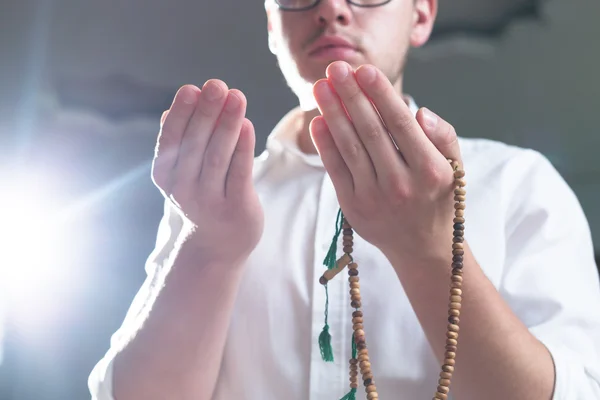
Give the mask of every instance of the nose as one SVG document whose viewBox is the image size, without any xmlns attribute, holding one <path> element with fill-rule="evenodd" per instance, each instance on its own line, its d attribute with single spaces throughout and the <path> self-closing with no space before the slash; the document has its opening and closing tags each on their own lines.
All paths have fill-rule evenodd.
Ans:
<svg viewBox="0 0 600 400">
<path fill-rule="evenodd" d="M 319 24 L 325 26 L 336 23 L 344 25 L 349 25 L 351 18 L 350 4 L 345 0 L 321 0 L 321 1 L 317 9 L 316 15 Z"/>
</svg>

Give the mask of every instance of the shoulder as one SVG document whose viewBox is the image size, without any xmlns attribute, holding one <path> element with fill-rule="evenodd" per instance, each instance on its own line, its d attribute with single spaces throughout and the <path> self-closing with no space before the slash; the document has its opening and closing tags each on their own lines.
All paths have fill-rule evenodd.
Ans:
<svg viewBox="0 0 600 400">
<path fill-rule="evenodd" d="M 459 139 L 468 183 L 477 186 L 477 191 L 484 194 L 481 199 L 494 199 L 499 202 L 506 218 L 515 224 L 535 217 L 545 221 L 555 221 L 559 228 L 561 217 L 567 214 L 582 227 L 587 229 L 585 217 L 579 201 L 571 187 L 547 157 L 538 151 L 487 139 Z"/>
<path fill-rule="evenodd" d="M 493 140 L 483 139 L 459 138 L 460 145 L 465 171 L 474 178 L 475 182 L 491 184 L 502 191 L 515 190 L 527 182 L 533 183 L 533 187 L 554 186 L 560 186 L 562 191 L 568 188 L 563 178 L 547 157 L 537 150 L 516 146 Z"/>
</svg>

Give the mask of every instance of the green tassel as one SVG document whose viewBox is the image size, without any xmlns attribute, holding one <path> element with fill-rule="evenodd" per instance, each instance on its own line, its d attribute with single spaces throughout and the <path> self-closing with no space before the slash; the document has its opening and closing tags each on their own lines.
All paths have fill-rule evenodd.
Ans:
<svg viewBox="0 0 600 400">
<path fill-rule="evenodd" d="M 356 395 L 357 389 L 353 388 L 352 388 L 350 392 L 347 394 L 341 399 L 339 400 L 356 400 Z"/>
<path fill-rule="evenodd" d="M 333 350 L 331 344 L 331 336 L 329 332 L 328 317 L 328 301 L 329 303 L 328 294 L 328 290 L 327 285 L 325 285 L 326 295 L 325 318 L 325 324 L 321 333 L 318 340 L 321 354 L 322 358 L 325 362 L 334 362 Z"/>
<path fill-rule="evenodd" d="M 337 215 L 336 224 L 336 230 L 333 238 L 328 252 L 323 262 L 323 263 L 328 269 L 332 269 L 336 266 L 337 256 L 337 244 L 339 236 L 343 229 L 343 223 L 344 217 L 340 208 Z"/>
<path fill-rule="evenodd" d="M 355 340 L 355 335 L 353 331 L 352 338 L 352 359 L 356 359 L 357 357 L 357 348 Z"/>
</svg>

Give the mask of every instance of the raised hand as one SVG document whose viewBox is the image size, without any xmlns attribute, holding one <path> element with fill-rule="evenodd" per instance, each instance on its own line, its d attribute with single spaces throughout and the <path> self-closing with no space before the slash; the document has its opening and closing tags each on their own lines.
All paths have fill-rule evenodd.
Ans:
<svg viewBox="0 0 600 400">
<path fill-rule="evenodd" d="M 219 80 L 208 80 L 202 89 L 191 85 L 183 86 L 177 93 L 170 109 L 163 114 L 152 171 L 153 181 L 167 199 L 171 200 L 185 221 L 186 233 L 200 249 L 204 261 L 227 262 L 238 262 L 253 250 L 262 234 L 264 215 L 253 184 L 252 175 L 255 141 L 254 127 L 245 116 L 247 100 L 241 91 L 234 89 L 229 90 L 226 84 Z"/>
<path fill-rule="evenodd" d="M 346 62 L 335 62 L 327 68 L 327 78 L 315 83 L 314 93 L 322 115 L 311 122 L 311 135 L 335 186 L 341 207 L 351 224 L 362 237 L 378 247 L 398 264 L 422 264 L 449 259 L 452 240 L 453 210 L 453 173 L 448 158 L 461 162 L 457 136 L 452 126 L 427 110 L 420 110 L 416 119 L 400 95 L 381 71 L 370 65 L 360 67 L 355 72 Z"/>
</svg>

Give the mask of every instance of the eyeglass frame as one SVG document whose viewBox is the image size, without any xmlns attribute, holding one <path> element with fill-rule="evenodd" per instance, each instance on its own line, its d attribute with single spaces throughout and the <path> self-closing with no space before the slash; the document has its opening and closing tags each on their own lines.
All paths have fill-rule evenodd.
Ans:
<svg viewBox="0 0 600 400">
<path fill-rule="evenodd" d="M 274 1 L 281 11 L 294 12 L 306 11 L 316 7 L 322 0 L 315 0 L 313 4 L 309 6 L 298 8 L 290 8 L 282 6 L 279 2 L 279 0 L 274 0 Z M 350 4 L 358 7 L 365 8 L 373 8 L 383 6 L 391 2 L 393 0 L 383 0 L 383 2 L 375 5 L 370 5 L 358 4 L 351 0 L 345 0 Z"/>
</svg>

